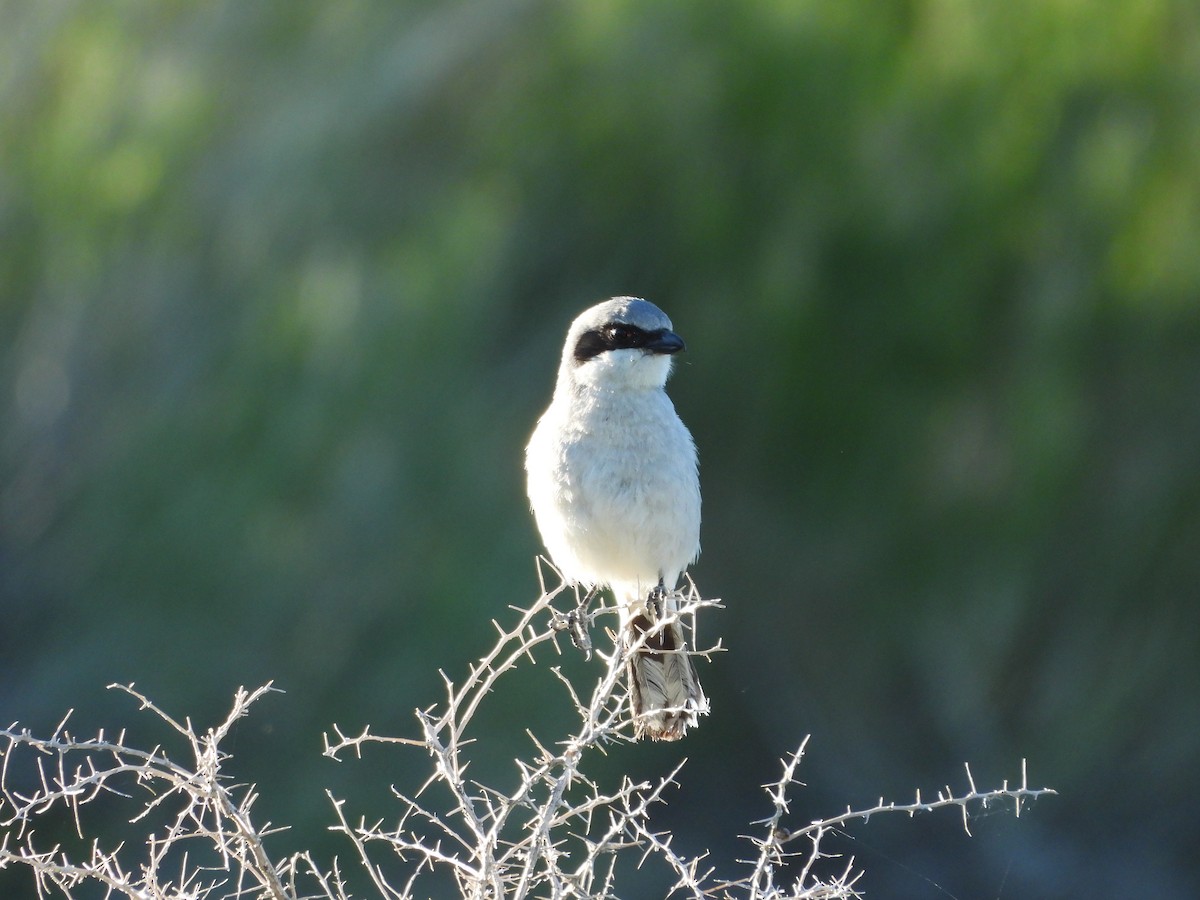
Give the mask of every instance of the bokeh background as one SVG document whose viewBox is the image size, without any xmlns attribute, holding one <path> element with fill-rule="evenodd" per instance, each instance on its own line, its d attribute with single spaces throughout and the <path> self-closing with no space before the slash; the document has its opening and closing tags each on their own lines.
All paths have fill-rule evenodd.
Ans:
<svg viewBox="0 0 1200 900">
<path fill-rule="evenodd" d="M 964 760 L 983 786 L 1014 778 L 1027 757 L 1033 782 L 1060 790 L 1022 815 L 981 813 L 968 840 L 955 814 L 857 826 L 831 844 L 869 870 L 860 886 L 872 897 L 1196 897 L 1200 884 L 1200 80 L 1200 13 L 1192 2 L 754 0 L 750 2 L 410 2 L 100 3 L 47 1 L 0 6 L 0 718 L 48 732 L 71 707 L 75 731 L 147 723 L 106 684 L 133 681 L 175 715 L 215 723 L 238 684 L 280 686 L 237 731 L 232 772 L 261 784 L 260 816 L 295 826 L 277 841 L 350 855 L 331 834 L 325 788 L 389 815 L 388 784 L 415 785 L 426 770 L 420 753 L 393 749 L 340 765 L 319 755 L 329 725 L 414 734 L 412 710 L 440 699 L 439 667 L 456 676 L 492 642 L 492 619 L 535 597 L 537 539 L 523 496 L 522 445 L 550 392 L 565 327 L 580 309 L 613 293 L 642 295 L 664 306 L 689 344 L 670 389 L 700 448 L 706 517 L 697 584 L 728 604 L 702 624 L 729 649 L 701 672 L 714 712 L 683 745 L 621 748 L 597 764 L 653 776 L 690 757 L 661 822 L 731 875 L 780 758 L 811 733 L 795 821 L 965 783 Z M 527 746 L 514 722 L 552 740 L 568 723 L 548 669 L 534 669 L 487 712 L 479 765 L 503 781 Z M 631 890 L 661 896 L 663 874 L 647 871 Z M 5 872 L 6 896 L 29 896 L 28 876 Z"/>
</svg>

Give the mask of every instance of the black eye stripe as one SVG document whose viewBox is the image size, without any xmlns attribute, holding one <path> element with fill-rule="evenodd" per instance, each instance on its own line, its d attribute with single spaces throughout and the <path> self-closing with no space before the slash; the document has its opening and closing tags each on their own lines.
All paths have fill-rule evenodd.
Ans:
<svg viewBox="0 0 1200 900">
<path fill-rule="evenodd" d="M 654 335 L 637 326 L 621 323 L 609 323 L 597 329 L 590 330 L 581 335 L 577 342 L 573 352 L 575 360 L 581 363 L 591 359 L 602 353 L 610 350 L 635 348 L 642 347 L 651 340 Z"/>
<path fill-rule="evenodd" d="M 626 349 L 644 346 L 652 336 L 639 327 L 618 323 L 607 325 L 603 330 L 605 337 L 610 343 L 612 349 Z"/>
<path fill-rule="evenodd" d="M 580 336 L 574 349 L 574 358 L 577 363 L 582 363 L 595 357 L 609 348 L 606 344 L 599 330 L 590 330 Z"/>
</svg>

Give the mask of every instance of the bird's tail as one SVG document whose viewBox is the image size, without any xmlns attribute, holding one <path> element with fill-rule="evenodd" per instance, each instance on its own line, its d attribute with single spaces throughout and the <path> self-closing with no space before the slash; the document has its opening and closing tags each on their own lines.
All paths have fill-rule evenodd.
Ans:
<svg viewBox="0 0 1200 900">
<path fill-rule="evenodd" d="M 631 704 L 637 738 L 672 741 L 683 737 L 688 727 L 696 725 L 699 714 L 708 712 L 708 703 L 703 693 L 687 648 L 682 627 L 679 621 L 668 621 L 659 628 L 644 614 L 636 614 L 627 621 L 626 634 L 630 646 L 635 646 L 628 658 Z"/>
</svg>

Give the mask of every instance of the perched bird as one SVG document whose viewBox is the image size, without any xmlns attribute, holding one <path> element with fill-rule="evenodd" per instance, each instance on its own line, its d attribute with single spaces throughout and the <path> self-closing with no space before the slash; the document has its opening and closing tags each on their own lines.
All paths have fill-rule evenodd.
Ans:
<svg viewBox="0 0 1200 900">
<path fill-rule="evenodd" d="M 552 401 L 539 420 L 526 449 L 527 492 L 541 537 L 551 558 L 568 583 L 610 588 L 620 608 L 624 639 L 632 644 L 651 628 L 663 612 L 674 612 L 672 593 L 684 569 L 698 557 L 701 502 L 695 444 L 665 391 L 674 355 L 686 348 L 667 317 L 656 305 L 639 298 L 617 297 L 590 307 L 575 319 L 567 334 Z M 676 621 L 647 638 L 645 646 L 629 658 L 629 677 L 636 734 L 658 740 L 678 740 L 708 707 L 686 647 L 682 629 Z"/>
</svg>

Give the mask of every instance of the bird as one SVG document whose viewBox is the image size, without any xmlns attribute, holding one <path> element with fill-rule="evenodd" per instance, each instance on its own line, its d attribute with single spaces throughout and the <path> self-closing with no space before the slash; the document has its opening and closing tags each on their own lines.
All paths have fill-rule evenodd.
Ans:
<svg viewBox="0 0 1200 900">
<path fill-rule="evenodd" d="M 686 347 L 665 312 L 645 299 L 622 296 L 603 301 L 578 314 L 568 329 L 551 402 L 536 424 L 525 451 L 527 492 L 535 522 L 550 559 L 566 583 L 592 590 L 609 587 L 620 610 L 622 636 L 630 650 L 627 665 L 635 738 L 679 740 L 708 708 L 678 620 L 670 621 L 678 580 L 700 552 L 701 499 L 696 445 L 665 390 L 674 359 Z M 665 612 L 669 620 L 656 634 L 652 630 Z"/>
</svg>

